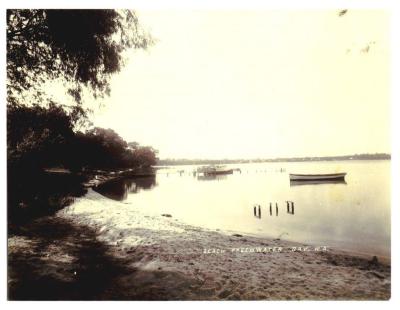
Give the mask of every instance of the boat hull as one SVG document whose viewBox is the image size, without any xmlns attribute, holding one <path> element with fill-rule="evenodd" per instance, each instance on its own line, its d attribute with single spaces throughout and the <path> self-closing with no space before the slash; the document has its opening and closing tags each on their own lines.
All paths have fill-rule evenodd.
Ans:
<svg viewBox="0 0 400 310">
<path fill-rule="evenodd" d="M 346 173 L 337 173 L 333 174 L 290 174 L 290 180 L 293 181 L 316 181 L 327 180 L 325 181 L 332 180 L 344 180 Z"/>
<path fill-rule="evenodd" d="M 317 185 L 336 184 L 340 184 L 345 185 L 347 184 L 345 180 L 343 179 L 331 179 L 327 180 L 290 180 L 290 187 L 298 186 L 313 185 Z"/>
<path fill-rule="evenodd" d="M 200 167 L 197 169 L 197 173 L 205 175 L 220 175 L 233 174 L 233 169 L 229 169 L 228 167 L 222 166 L 202 166 L 204 167 Z"/>
<path fill-rule="evenodd" d="M 204 174 L 209 175 L 220 175 L 233 174 L 233 170 L 231 169 L 229 170 L 223 170 L 209 171 L 204 173 Z"/>
</svg>

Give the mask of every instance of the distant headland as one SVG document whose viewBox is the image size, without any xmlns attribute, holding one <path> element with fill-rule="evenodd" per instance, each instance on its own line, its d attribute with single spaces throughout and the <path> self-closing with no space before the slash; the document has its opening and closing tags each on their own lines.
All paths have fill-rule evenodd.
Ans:
<svg viewBox="0 0 400 310">
<path fill-rule="evenodd" d="M 371 154 L 355 154 L 351 155 L 331 156 L 309 157 L 272 158 L 268 159 L 256 158 L 258 159 L 162 159 L 158 160 L 157 165 L 177 165 L 212 164 L 224 164 L 247 163 L 253 163 L 276 162 L 295 162 L 318 161 L 336 161 L 359 160 L 390 160 L 392 155 L 385 153 L 377 153 Z"/>
</svg>

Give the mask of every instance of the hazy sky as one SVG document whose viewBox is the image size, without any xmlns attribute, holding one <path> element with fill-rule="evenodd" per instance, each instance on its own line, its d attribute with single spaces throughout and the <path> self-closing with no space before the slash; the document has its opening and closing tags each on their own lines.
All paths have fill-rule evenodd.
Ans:
<svg viewBox="0 0 400 310">
<path fill-rule="evenodd" d="M 389 15 L 383 11 L 349 10 L 342 18 L 334 11 L 213 11 L 138 11 L 141 23 L 159 41 L 147 51 L 135 51 L 128 54 L 129 61 L 122 71 L 112 79 L 112 94 L 104 100 L 104 107 L 96 111 L 93 118 L 95 125 L 113 129 L 128 141 L 135 141 L 158 148 L 160 158 L 242 158 L 334 155 L 369 152 L 390 152 L 389 79 Z"/>
</svg>

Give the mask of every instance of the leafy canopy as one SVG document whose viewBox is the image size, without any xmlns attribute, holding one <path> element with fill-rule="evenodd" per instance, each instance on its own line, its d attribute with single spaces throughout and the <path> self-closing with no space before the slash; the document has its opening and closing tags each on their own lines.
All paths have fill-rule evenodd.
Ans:
<svg viewBox="0 0 400 310">
<path fill-rule="evenodd" d="M 110 94 L 109 79 L 112 74 L 118 72 L 123 64 L 122 52 L 128 48 L 147 48 L 152 42 L 152 38 L 140 28 L 137 17 L 132 10 L 52 10 L 36 9 L 32 10 L 24 9 L 12 9 L 7 11 L 7 91 L 9 104 L 17 104 L 23 92 L 29 92 L 34 98 L 43 100 L 44 94 L 40 87 L 47 80 L 61 79 L 67 86 L 69 94 L 73 96 L 77 103 L 81 102 L 82 89 L 86 87 L 95 97 Z"/>
<path fill-rule="evenodd" d="M 8 105 L 7 110 L 7 151 L 9 171 L 21 171 L 24 175 L 28 171 L 35 172 L 47 167 L 60 166 L 78 171 L 84 168 L 95 169 L 145 168 L 157 164 L 157 151 L 151 147 L 140 145 L 136 142 L 127 142 L 113 130 L 96 127 L 85 132 L 74 132 L 75 123 L 80 119 L 79 112 L 75 110 L 68 112 L 59 105 L 52 103 L 47 108 L 38 105 L 30 106 L 20 106 Z"/>
</svg>

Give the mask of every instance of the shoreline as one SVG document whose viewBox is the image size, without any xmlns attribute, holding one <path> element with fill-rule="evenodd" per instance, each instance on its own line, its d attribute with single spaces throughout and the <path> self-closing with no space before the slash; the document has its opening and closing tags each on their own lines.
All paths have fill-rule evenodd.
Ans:
<svg viewBox="0 0 400 310">
<path fill-rule="evenodd" d="M 391 265 L 391 255 L 389 256 L 379 254 L 375 254 L 375 255 L 371 253 L 353 250 L 342 248 L 344 249 L 339 249 L 336 245 L 335 247 L 331 246 L 327 246 L 330 250 L 337 254 L 345 255 L 369 260 L 376 256 L 379 261 L 384 264 Z M 269 235 L 259 236 L 255 234 L 242 231 L 226 230 L 219 230 L 219 232 L 229 235 L 237 233 L 237 234 L 241 234 L 244 236 L 252 237 L 260 239 L 268 239 L 273 240 L 277 239 Z M 279 240 L 283 241 L 301 245 L 307 244 L 307 246 L 312 247 L 318 247 L 311 243 L 307 243 L 296 240 L 290 240 L 283 238 Z"/>
<path fill-rule="evenodd" d="M 375 256 L 380 260 L 378 261 L 391 265 L 391 255 L 387 256 L 379 253 L 370 253 L 359 251 L 352 250 L 348 249 L 338 249 L 336 245 L 334 252 L 342 254 L 352 256 L 365 259 L 371 259 Z M 100 178 L 92 178 L 87 182 L 83 185 L 86 189 L 90 189 L 94 190 L 98 186 L 100 186 L 108 182 L 112 182 L 119 179 L 126 178 L 126 173 L 131 171 L 126 170 L 121 172 L 121 174 L 114 173 L 113 175 L 107 174 L 100 175 Z M 240 234 L 251 237 L 263 239 L 275 239 L 269 235 L 259 236 L 253 233 L 237 230 L 226 230 L 218 229 L 218 231 L 227 235 Z M 130 176 L 134 178 L 147 177 L 151 175 L 147 174 L 135 174 Z M 284 238 L 282 240 L 293 243 L 298 244 L 304 244 L 303 242 L 296 240 L 288 240 Z M 202 227 L 197 227 L 200 229 L 206 229 L 208 228 Z M 194 226 L 192 224 L 184 223 L 185 224 Z M 105 197 L 100 194 L 103 198 L 110 199 Z M 308 244 L 309 246 L 313 246 L 313 244 Z M 334 247 L 328 247 L 332 249 Z"/>
<path fill-rule="evenodd" d="M 52 274 L 56 278 L 73 284 L 77 274 L 83 274 L 94 267 L 83 262 L 91 259 L 92 252 L 99 248 L 103 251 L 96 262 L 102 266 L 95 274 L 101 275 L 107 270 L 115 270 L 97 282 L 103 284 L 96 294 L 89 294 L 86 287 L 76 295 L 67 295 L 66 299 L 181 300 L 278 300 L 301 299 L 321 300 L 334 299 L 373 299 L 386 300 L 390 298 L 390 263 L 363 258 L 338 251 L 289 251 L 293 247 L 304 247 L 309 245 L 289 241 L 236 234 L 200 228 L 182 223 L 171 217 L 148 215 L 127 203 L 110 200 L 89 189 L 86 195 L 77 199 L 73 204 L 59 211 L 52 217 L 38 220 L 36 224 L 46 231 L 50 227 L 59 227 L 61 222 L 70 226 L 68 234 L 78 231 L 77 236 L 57 237 L 49 247 L 33 249 L 34 238 L 21 235 L 9 236 L 9 256 L 16 258 L 22 253 L 31 252 L 25 259 L 32 260 L 31 256 L 46 256 L 48 261 L 43 265 L 35 261 L 32 266 L 36 274 L 47 275 Z M 290 249 L 283 251 L 252 252 L 228 251 L 221 253 L 203 253 L 204 249 L 281 248 Z M 8 279 L 15 297 L 24 294 L 17 284 L 22 282 L 12 270 Z M 96 247 L 89 246 L 81 256 L 75 253 L 76 247 L 83 248 L 82 242 L 96 242 Z M 22 268 L 23 260 L 11 262 L 11 269 Z M 105 268 L 104 263 L 112 260 L 111 267 Z M 123 270 L 115 272 L 116 265 Z M 86 236 L 90 231 L 91 237 Z M 92 285 L 97 283 L 89 281 Z"/>
<path fill-rule="evenodd" d="M 228 165 L 241 164 L 247 164 L 284 163 L 296 163 L 319 162 L 348 161 L 352 162 L 361 161 L 391 161 L 391 155 L 387 153 L 388 157 L 374 158 L 337 158 L 333 157 L 321 158 L 286 158 L 278 159 L 254 160 L 240 160 L 235 159 L 231 160 L 227 159 L 215 160 L 186 159 L 180 159 L 172 160 L 166 159 L 160 160 L 161 164 L 159 163 L 153 167 L 163 167 L 180 166 L 197 165 L 220 164 Z"/>
<path fill-rule="evenodd" d="M 97 172 L 97 174 L 94 172 L 90 172 L 85 174 L 87 179 L 86 181 L 82 183 L 82 186 L 87 189 L 99 186 L 105 183 L 123 178 L 132 178 L 151 177 L 157 175 L 153 172 L 139 172 L 133 169 L 126 169 L 124 170 L 107 172 L 105 171 Z"/>
</svg>

